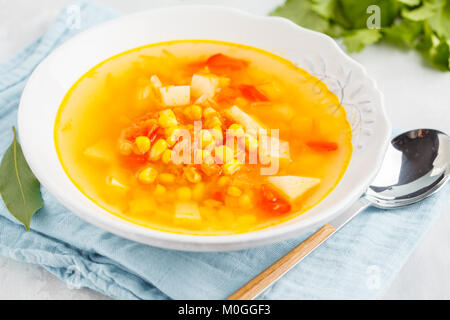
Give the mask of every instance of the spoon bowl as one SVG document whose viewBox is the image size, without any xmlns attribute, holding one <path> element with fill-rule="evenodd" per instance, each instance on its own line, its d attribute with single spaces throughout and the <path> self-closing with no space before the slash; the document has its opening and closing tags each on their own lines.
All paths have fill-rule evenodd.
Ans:
<svg viewBox="0 0 450 320">
<path fill-rule="evenodd" d="M 450 176 L 450 138 L 445 134 L 439 131 L 430 129 L 420 129 L 406 132 L 396 137 L 392 140 L 387 152 L 381 168 L 373 182 L 366 192 L 365 197 L 374 206 L 385 209 L 401 207 L 415 203 L 424 199 L 435 193 L 443 186 Z"/>
</svg>

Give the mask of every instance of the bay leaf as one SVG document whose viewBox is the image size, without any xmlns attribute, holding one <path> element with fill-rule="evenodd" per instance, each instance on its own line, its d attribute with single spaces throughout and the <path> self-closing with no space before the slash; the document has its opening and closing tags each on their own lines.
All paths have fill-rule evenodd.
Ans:
<svg viewBox="0 0 450 320">
<path fill-rule="evenodd" d="M 13 141 L 4 155 L 0 165 L 0 194 L 8 210 L 17 220 L 23 224 L 28 232 L 30 229 L 30 225 L 32 217 L 39 209 L 43 207 L 43 201 L 40 189 L 40 183 L 32 172 L 25 159 L 20 145 L 17 140 L 15 128 L 13 126 L 13 132 L 14 136 Z"/>
</svg>

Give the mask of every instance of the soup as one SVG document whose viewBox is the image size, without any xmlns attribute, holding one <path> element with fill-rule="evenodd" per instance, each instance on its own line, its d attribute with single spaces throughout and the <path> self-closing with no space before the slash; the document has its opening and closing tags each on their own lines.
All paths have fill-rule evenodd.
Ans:
<svg viewBox="0 0 450 320">
<path fill-rule="evenodd" d="M 203 235 L 223 235 L 247 232 L 275 225 L 299 215 L 318 203 L 334 188 L 344 173 L 352 154 L 351 131 L 345 111 L 334 94 L 319 80 L 290 62 L 270 53 L 248 46 L 216 41 L 194 40 L 159 43 L 137 48 L 117 55 L 96 66 L 80 78 L 67 93 L 59 109 L 55 123 L 55 144 L 60 161 L 68 176 L 82 193 L 110 213 L 139 225 L 168 232 Z"/>
</svg>

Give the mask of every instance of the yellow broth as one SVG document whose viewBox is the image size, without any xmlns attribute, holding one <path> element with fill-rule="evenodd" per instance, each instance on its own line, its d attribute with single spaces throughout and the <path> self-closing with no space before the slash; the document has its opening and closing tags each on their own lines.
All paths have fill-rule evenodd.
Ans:
<svg viewBox="0 0 450 320">
<path fill-rule="evenodd" d="M 318 203 L 334 188 L 344 173 L 352 154 L 351 131 L 345 111 L 334 94 L 328 90 L 325 84 L 290 62 L 270 53 L 252 47 L 216 41 L 194 40 L 159 43 L 137 48 L 112 57 L 93 68 L 80 78 L 69 91 L 62 102 L 55 123 L 55 145 L 61 163 L 68 176 L 82 193 L 97 204 L 115 215 L 139 225 L 169 232 L 205 235 L 222 235 L 246 232 L 275 225 L 299 215 Z M 233 106 L 266 129 L 279 129 L 278 141 L 289 147 L 289 157 L 269 157 L 269 164 L 277 162 L 279 169 L 271 176 L 284 177 L 278 185 L 270 182 L 270 176 L 261 174 L 261 168 L 269 165 L 260 163 L 250 164 L 237 160 L 238 147 L 231 152 L 231 157 L 216 165 L 221 152 L 218 134 L 231 127 L 237 135 L 244 133 L 241 153 L 249 155 L 252 147 L 261 152 L 263 143 L 246 122 L 239 123 L 240 116 L 230 116 Z M 204 150 L 202 161 L 209 156 L 215 161 L 206 164 L 186 163 L 175 163 L 171 157 L 177 144 L 187 140 L 174 137 L 174 128 L 186 129 L 192 133 L 194 120 L 202 121 L 205 143 L 198 150 Z"/>
</svg>

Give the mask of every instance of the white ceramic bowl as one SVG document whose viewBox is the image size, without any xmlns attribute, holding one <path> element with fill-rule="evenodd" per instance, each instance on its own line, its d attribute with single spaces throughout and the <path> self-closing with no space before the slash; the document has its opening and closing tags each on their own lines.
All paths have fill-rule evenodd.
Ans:
<svg viewBox="0 0 450 320">
<path fill-rule="evenodd" d="M 156 246 L 183 250 L 206 251 L 242 249 L 276 242 L 305 233 L 337 216 L 362 194 L 378 170 L 390 138 L 391 129 L 383 106 L 382 95 L 363 67 L 348 57 L 328 36 L 302 28 L 283 18 L 255 16 L 228 8 L 201 6 L 187 6 L 159 9 L 125 16 L 89 29 L 64 44 L 45 59 L 32 74 L 23 93 L 18 113 L 19 133 L 24 154 L 32 170 L 45 188 L 71 211 L 92 224 L 129 239 Z M 101 61 L 126 50 L 151 43 L 181 39 L 213 39 L 245 44 L 266 50 L 290 60 L 325 82 L 332 91 L 338 96 L 346 110 L 353 129 L 353 142 L 354 150 L 349 167 L 339 184 L 324 200 L 307 212 L 287 222 L 270 228 L 242 234 L 225 236 L 198 236 L 169 233 L 142 227 L 116 217 L 90 201 L 75 187 L 64 172 L 56 154 L 53 133 L 55 117 L 60 104 L 65 94 L 78 78 Z"/>
</svg>

